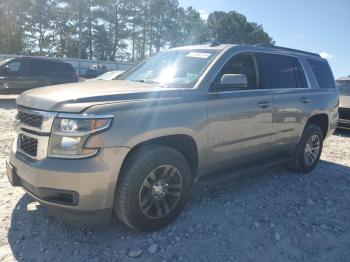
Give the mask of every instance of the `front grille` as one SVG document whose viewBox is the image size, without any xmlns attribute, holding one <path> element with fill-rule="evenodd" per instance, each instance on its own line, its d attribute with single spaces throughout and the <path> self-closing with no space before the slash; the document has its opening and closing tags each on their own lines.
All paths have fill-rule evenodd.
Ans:
<svg viewBox="0 0 350 262">
<path fill-rule="evenodd" d="M 43 119 L 43 116 L 38 114 L 31 113 L 23 111 L 19 111 L 17 117 L 17 118 L 20 122 L 21 123 L 28 126 L 39 128 L 41 127 Z"/>
<path fill-rule="evenodd" d="M 339 108 L 339 118 L 342 119 L 346 119 L 350 120 L 350 108 Z"/>
<path fill-rule="evenodd" d="M 21 151 L 33 157 L 36 157 L 37 155 L 38 140 L 35 138 L 30 137 L 23 134 L 20 134 L 19 137 L 19 146 Z"/>
</svg>

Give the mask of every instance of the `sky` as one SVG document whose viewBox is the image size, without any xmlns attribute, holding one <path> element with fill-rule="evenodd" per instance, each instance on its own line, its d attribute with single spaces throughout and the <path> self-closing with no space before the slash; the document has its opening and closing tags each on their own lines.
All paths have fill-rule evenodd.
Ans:
<svg viewBox="0 0 350 262">
<path fill-rule="evenodd" d="M 186 7 L 192 6 L 199 11 L 204 19 L 213 11 L 229 11 L 233 10 L 246 16 L 249 22 L 256 22 L 263 25 L 264 30 L 276 41 L 276 45 L 319 53 L 329 61 L 335 78 L 337 78 L 350 75 L 350 0 L 295 0 L 291 1 L 269 0 L 185 0 L 179 0 L 180 6 Z"/>
</svg>

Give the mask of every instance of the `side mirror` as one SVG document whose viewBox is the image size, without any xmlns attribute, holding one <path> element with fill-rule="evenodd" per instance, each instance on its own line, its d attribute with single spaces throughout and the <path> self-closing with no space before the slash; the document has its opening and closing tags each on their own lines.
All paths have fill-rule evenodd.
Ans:
<svg viewBox="0 0 350 262">
<path fill-rule="evenodd" d="M 224 74 L 221 79 L 221 81 L 220 86 L 224 88 L 246 88 L 248 87 L 248 83 L 246 75 L 242 74 Z"/>
</svg>

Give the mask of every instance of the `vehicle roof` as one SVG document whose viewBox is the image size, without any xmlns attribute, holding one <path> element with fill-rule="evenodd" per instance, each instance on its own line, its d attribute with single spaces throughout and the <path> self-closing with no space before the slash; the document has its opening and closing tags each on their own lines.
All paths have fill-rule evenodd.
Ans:
<svg viewBox="0 0 350 262">
<path fill-rule="evenodd" d="M 247 47 L 255 49 L 256 51 L 267 52 L 277 52 L 282 54 L 286 54 L 313 57 L 324 60 L 319 54 L 300 50 L 289 48 L 279 46 L 271 45 L 258 44 L 256 45 L 248 45 L 238 44 L 240 45 L 232 44 L 221 44 L 217 43 L 215 44 L 211 44 L 195 45 L 179 47 L 172 49 L 175 50 L 184 50 L 188 49 L 195 50 L 216 50 L 223 51 L 236 47 Z"/>
<path fill-rule="evenodd" d="M 68 63 L 67 63 L 61 60 L 56 58 L 42 57 L 26 56 L 19 56 L 17 57 L 16 57 L 8 59 L 9 60 L 17 59 L 28 60 L 37 60 L 50 61 L 60 63 L 70 64 Z"/>
<path fill-rule="evenodd" d="M 189 49 L 194 50 L 198 49 L 199 50 L 211 50 L 209 49 L 216 50 L 221 50 L 228 49 L 237 45 L 229 44 L 221 44 L 217 45 L 207 44 L 203 44 L 201 45 L 195 45 L 185 46 L 173 48 L 173 50 L 184 50 Z"/>
</svg>

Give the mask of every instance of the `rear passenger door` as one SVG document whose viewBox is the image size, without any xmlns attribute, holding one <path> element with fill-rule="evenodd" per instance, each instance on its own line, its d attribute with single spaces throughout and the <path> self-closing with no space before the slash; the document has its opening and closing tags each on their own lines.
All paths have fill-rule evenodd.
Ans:
<svg viewBox="0 0 350 262">
<path fill-rule="evenodd" d="M 304 111 L 304 103 L 308 103 L 311 102 L 308 95 L 310 91 L 301 62 L 297 57 L 277 54 L 270 54 L 266 53 L 262 54 L 265 76 L 265 88 L 273 90 L 273 101 L 272 124 L 271 149 L 274 154 L 288 154 L 292 153 L 299 140 L 299 137 L 303 128 L 303 120 L 305 116 Z"/>
</svg>

